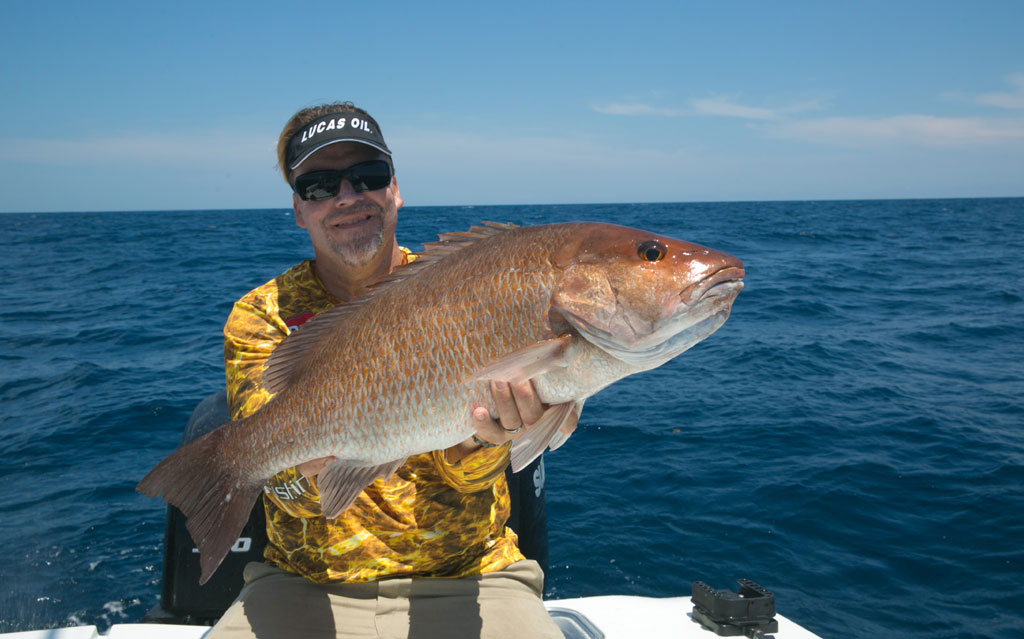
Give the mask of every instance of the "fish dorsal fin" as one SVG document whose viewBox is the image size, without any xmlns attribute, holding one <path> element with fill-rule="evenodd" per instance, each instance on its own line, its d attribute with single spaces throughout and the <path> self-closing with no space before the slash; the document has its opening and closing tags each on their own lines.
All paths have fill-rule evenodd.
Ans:
<svg viewBox="0 0 1024 639">
<path fill-rule="evenodd" d="M 468 231 L 460 232 L 451 232 L 439 234 L 439 242 L 434 244 L 445 243 L 449 242 L 466 244 L 467 243 L 472 243 L 480 239 L 500 234 L 511 229 L 520 228 L 516 224 L 508 222 L 503 223 L 490 221 L 482 221 L 480 226 L 472 226 Z"/>
<path fill-rule="evenodd" d="M 390 274 L 368 288 L 365 294 L 356 299 L 320 314 L 317 318 L 328 313 L 333 313 L 341 307 L 347 311 L 339 311 L 338 315 L 358 307 L 382 292 L 388 290 L 393 284 L 409 278 L 431 267 L 454 253 L 474 244 L 480 240 L 495 236 L 519 227 L 515 224 L 483 221 L 481 226 L 472 226 L 468 231 L 443 233 L 438 236 L 438 242 L 424 243 L 424 252 L 420 253 L 410 262 L 393 270 Z"/>
<path fill-rule="evenodd" d="M 391 274 L 370 287 L 365 294 L 357 299 L 331 308 L 318 314 L 284 339 L 274 350 L 266 363 L 263 378 L 264 387 L 271 393 L 279 393 L 300 376 L 316 346 L 326 334 L 332 331 L 337 323 L 343 322 L 345 317 L 396 283 L 414 276 L 453 254 L 483 239 L 501 234 L 519 226 L 515 224 L 483 221 L 480 226 L 473 226 L 467 231 L 440 234 L 438 242 L 424 244 L 425 251 L 410 263 L 395 269 Z"/>
<path fill-rule="evenodd" d="M 498 235 L 519 227 L 515 224 L 483 221 L 481 226 L 472 226 L 468 231 L 460 232 L 451 232 L 439 234 L 437 242 L 424 243 L 424 252 L 417 255 L 416 259 L 410 263 L 393 271 L 391 275 L 372 286 L 365 297 L 360 300 L 371 297 L 395 282 L 406 279 L 439 262 L 451 255 L 481 240 Z"/>
</svg>

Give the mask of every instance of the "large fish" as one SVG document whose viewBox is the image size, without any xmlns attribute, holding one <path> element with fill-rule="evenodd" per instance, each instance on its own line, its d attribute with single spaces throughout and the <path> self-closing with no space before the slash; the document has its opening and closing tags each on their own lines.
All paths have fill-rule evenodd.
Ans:
<svg viewBox="0 0 1024 639">
<path fill-rule="evenodd" d="M 659 366 L 710 335 L 726 320 L 744 277 L 743 263 L 730 255 L 640 230 L 598 223 L 575 223 L 525 227 L 488 223 L 463 233 L 444 234 L 414 263 L 400 269 L 361 300 L 326 310 L 284 341 L 269 359 L 263 380 L 275 398 L 250 417 L 228 423 L 183 446 L 159 463 L 138 485 L 139 492 L 163 497 L 187 515 L 187 526 L 201 553 L 201 584 L 213 574 L 236 539 L 268 477 L 308 460 L 332 456 L 338 459 L 316 477 L 324 516 L 338 517 L 370 482 L 395 472 L 410 455 L 451 447 L 473 435 L 471 409 L 484 404 L 496 415 L 487 380 L 533 380 L 539 397 L 552 408 L 510 448 L 513 471 L 525 467 L 548 446 L 556 449 L 565 438 L 558 429 L 586 398 L 625 376 Z"/>
</svg>

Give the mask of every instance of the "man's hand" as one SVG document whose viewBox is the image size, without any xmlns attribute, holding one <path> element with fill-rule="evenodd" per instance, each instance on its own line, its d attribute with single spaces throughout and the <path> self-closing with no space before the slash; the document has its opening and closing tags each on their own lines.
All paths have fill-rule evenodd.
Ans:
<svg viewBox="0 0 1024 639">
<path fill-rule="evenodd" d="M 491 395 L 498 413 L 496 420 L 492 418 L 487 408 L 482 406 L 475 407 L 472 414 L 478 438 L 489 443 L 501 444 L 519 437 L 541 418 L 548 405 L 542 404 L 531 381 L 527 380 L 517 384 L 494 381 L 490 382 Z"/>
<path fill-rule="evenodd" d="M 473 424 L 477 431 L 477 438 L 489 443 L 499 445 L 520 437 L 539 421 L 549 406 L 541 402 L 532 381 L 528 380 L 517 384 L 491 381 L 490 386 L 493 400 L 498 413 L 498 420 L 492 419 L 487 407 L 479 406 L 472 411 Z M 565 434 L 571 434 L 576 428 L 579 416 L 575 409 L 560 430 Z"/>
</svg>

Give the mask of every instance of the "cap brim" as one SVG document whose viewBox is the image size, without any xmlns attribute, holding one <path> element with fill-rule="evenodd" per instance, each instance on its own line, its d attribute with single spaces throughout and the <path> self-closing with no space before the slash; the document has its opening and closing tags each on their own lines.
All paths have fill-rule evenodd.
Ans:
<svg viewBox="0 0 1024 639">
<path fill-rule="evenodd" d="M 362 138 L 338 138 L 323 142 L 309 150 L 290 166 L 289 171 L 294 170 L 300 166 L 304 161 L 320 150 L 335 143 L 348 142 L 355 142 L 370 146 L 384 153 L 389 157 L 391 156 L 390 150 L 385 147 Z"/>
</svg>

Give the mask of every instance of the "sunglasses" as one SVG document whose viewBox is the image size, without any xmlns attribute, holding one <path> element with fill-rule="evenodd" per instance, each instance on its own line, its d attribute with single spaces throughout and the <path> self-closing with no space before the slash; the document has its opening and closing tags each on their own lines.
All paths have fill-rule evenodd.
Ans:
<svg viewBox="0 0 1024 639">
<path fill-rule="evenodd" d="M 379 190 L 389 185 L 393 176 L 391 165 L 385 160 L 375 160 L 356 164 L 344 170 L 325 170 L 306 173 L 296 178 L 293 184 L 293 189 L 300 199 L 306 201 L 320 201 L 337 196 L 343 180 L 348 180 L 355 192 Z"/>
</svg>

